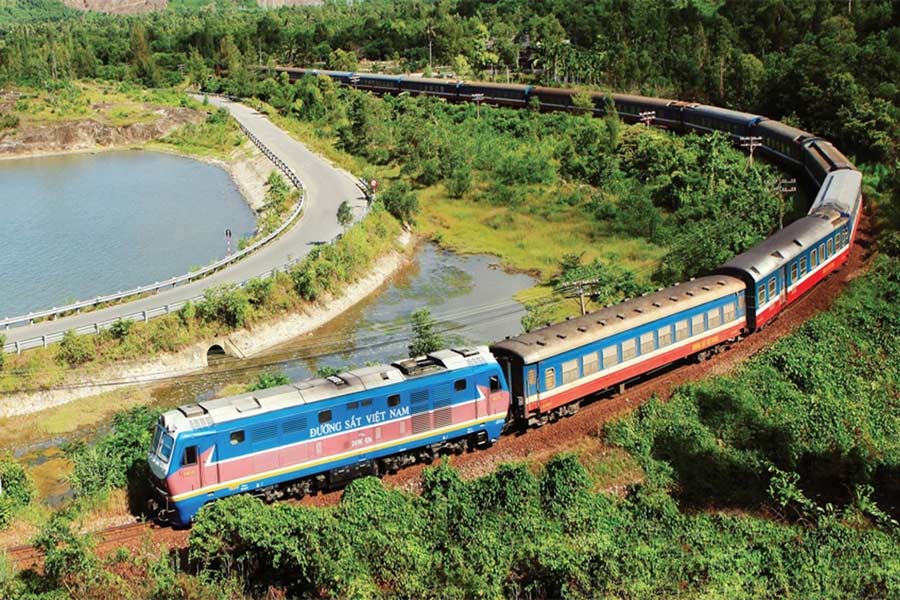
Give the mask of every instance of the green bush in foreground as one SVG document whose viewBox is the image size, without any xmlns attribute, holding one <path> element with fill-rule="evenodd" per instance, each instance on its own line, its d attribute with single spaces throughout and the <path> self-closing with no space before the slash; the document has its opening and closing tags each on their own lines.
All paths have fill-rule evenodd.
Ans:
<svg viewBox="0 0 900 600">
<path fill-rule="evenodd" d="M 139 407 L 115 414 L 111 430 L 102 436 L 92 446 L 81 443 L 71 444 L 63 448 L 73 464 L 73 470 L 69 477 L 69 481 L 76 496 L 84 496 L 112 489 L 129 487 L 134 496 L 139 494 L 146 482 L 146 468 L 147 455 L 152 437 L 152 426 L 155 422 L 159 413 L 146 407 Z"/>
<path fill-rule="evenodd" d="M 69 330 L 64 333 L 63 338 L 59 345 L 57 356 L 58 360 L 71 367 L 79 366 L 95 358 L 95 347 L 93 339 L 88 336 L 77 335 L 73 330 Z"/>
<path fill-rule="evenodd" d="M 14 513 L 17 509 L 28 505 L 32 500 L 34 493 L 34 485 L 23 467 L 13 459 L 10 454 L 0 457 L 0 529 L 7 527 L 10 523 Z"/>
<path fill-rule="evenodd" d="M 640 490 L 625 500 L 590 492 L 590 476 L 572 455 L 555 457 L 537 477 L 524 466 L 505 466 L 490 475 L 466 482 L 447 464 L 425 470 L 421 496 L 386 489 L 374 477 L 352 482 L 337 507 L 320 509 L 281 504 L 270 506 L 248 496 L 236 496 L 207 506 L 200 512 L 190 538 L 191 555 L 211 574 L 240 573 L 249 594 L 262 595 L 269 586 L 285 589 L 289 596 L 376 598 L 386 597 L 447 598 L 485 597 L 570 598 L 725 597 L 729 598 L 790 597 L 842 598 L 893 597 L 900 592 L 900 539 L 895 532 L 855 527 L 835 516 L 823 516 L 809 526 L 782 524 L 755 517 L 682 513 L 667 494 Z"/>
</svg>

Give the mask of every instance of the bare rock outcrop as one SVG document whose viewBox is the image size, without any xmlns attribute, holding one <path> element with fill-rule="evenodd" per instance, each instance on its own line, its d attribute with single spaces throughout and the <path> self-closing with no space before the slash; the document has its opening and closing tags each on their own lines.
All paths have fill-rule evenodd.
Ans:
<svg viewBox="0 0 900 600">
<path fill-rule="evenodd" d="M 23 126 L 11 132 L 0 132 L 0 156 L 23 156 L 75 152 L 105 147 L 139 144 L 166 136 L 177 128 L 187 123 L 200 123 L 205 117 L 205 113 L 193 109 L 177 107 L 166 107 L 155 110 L 159 117 L 151 122 L 142 122 L 121 126 L 106 125 L 95 120 L 89 119 L 42 124 L 35 126 Z"/>
<path fill-rule="evenodd" d="M 168 0 L 63 0 L 63 3 L 71 8 L 87 11 L 100 12 L 112 14 L 133 14 L 164 10 L 168 4 Z"/>
</svg>

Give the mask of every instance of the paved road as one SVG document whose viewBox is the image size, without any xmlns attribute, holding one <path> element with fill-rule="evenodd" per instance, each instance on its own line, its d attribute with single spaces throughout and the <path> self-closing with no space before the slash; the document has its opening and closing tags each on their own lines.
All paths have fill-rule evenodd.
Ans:
<svg viewBox="0 0 900 600">
<path fill-rule="evenodd" d="M 57 333 L 138 312 L 186 300 L 199 295 L 210 286 L 226 283 L 238 283 L 276 268 L 295 258 L 302 257 L 318 244 L 332 240 L 341 230 L 336 217 L 337 208 L 343 200 L 352 200 L 355 215 L 364 211 L 365 199 L 349 174 L 334 167 L 326 160 L 313 153 L 252 108 L 223 99 L 210 97 L 209 102 L 228 109 L 233 116 L 278 156 L 299 176 L 305 188 L 305 210 L 298 222 L 283 235 L 255 253 L 203 279 L 162 291 L 149 297 L 86 313 L 73 315 L 51 321 L 11 328 L 2 332 L 9 343 Z"/>
</svg>

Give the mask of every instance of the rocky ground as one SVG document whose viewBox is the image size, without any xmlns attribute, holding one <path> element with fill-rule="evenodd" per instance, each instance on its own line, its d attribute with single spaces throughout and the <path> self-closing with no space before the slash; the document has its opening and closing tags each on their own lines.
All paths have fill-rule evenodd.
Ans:
<svg viewBox="0 0 900 600">
<path fill-rule="evenodd" d="M 206 117 L 206 113 L 193 109 L 177 107 L 158 107 L 154 112 L 158 117 L 151 122 L 141 122 L 120 126 L 107 125 L 90 118 L 39 123 L 24 123 L 13 130 L 0 131 L 0 158 L 15 158 L 79 152 L 140 144 L 164 137 L 179 127 L 189 123 L 201 123 Z M 7 94 L 6 103 L 10 101 Z"/>
</svg>

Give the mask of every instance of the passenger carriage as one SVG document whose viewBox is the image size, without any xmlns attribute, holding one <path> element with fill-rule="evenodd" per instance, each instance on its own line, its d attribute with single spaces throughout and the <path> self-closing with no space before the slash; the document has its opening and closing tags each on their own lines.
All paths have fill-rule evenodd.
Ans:
<svg viewBox="0 0 900 600">
<path fill-rule="evenodd" d="M 286 494 L 301 494 L 341 483 L 358 476 L 394 470 L 417 460 L 430 460 L 438 451 L 459 451 L 494 442 L 499 437 L 507 416 L 509 397 L 502 371 L 485 346 L 472 349 L 443 350 L 420 358 L 345 372 L 325 379 L 313 379 L 261 391 L 187 405 L 162 414 L 156 427 L 149 459 L 155 493 L 151 510 L 163 519 L 186 525 L 204 503 L 248 490 L 273 499 Z"/>
<path fill-rule="evenodd" d="M 684 128 L 701 133 L 711 133 L 717 131 L 728 132 L 734 142 L 739 143 L 741 136 L 749 136 L 754 125 L 764 120 L 764 117 L 747 113 L 712 106 L 700 105 L 695 105 L 683 108 L 683 118 Z"/>
<path fill-rule="evenodd" d="M 715 272 L 742 278 L 748 288 L 748 324 L 751 330 L 758 330 L 777 315 L 788 305 L 847 260 L 849 253 L 852 222 L 849 216 L 829 208 L 822 208 L 792 223 L 756 246 L 730 260 L 718 268 Z"/>
<path fill-rule="evenodd" d="M 556 414 L 571 412 L 567 406 L 581 398 L 603 391 L 683 358 L 703 352 L 740 336 L 746 327 L 744 293 L 745 286 L 741 280 L 726 276 L 709 276 L 671 287 L 593 313 L 508 339 L 492 346 L 491 351 L 504 368 L 514 401 L 513 414 L 531 424 L 540 424 Z"/>
<path fill-rule="evenodd" d="M 434 96 L 453 101 L 458 100 L 458 89 L 462 82 L 457 80 L 419 77 L 406 77 L 400 83 L 400 90 L 416 95 L 425 95 Z"/>
</svg>

